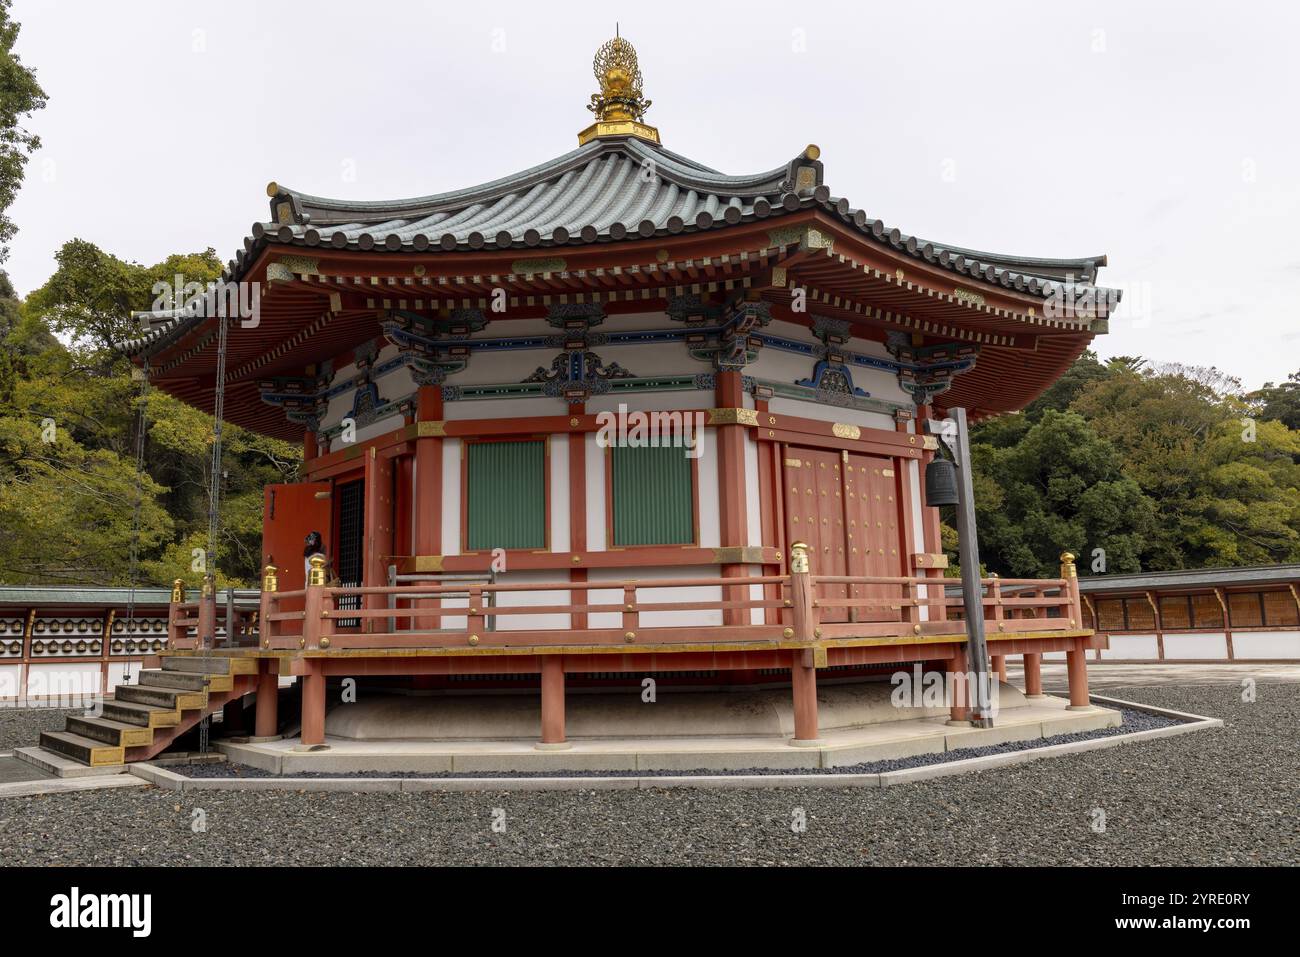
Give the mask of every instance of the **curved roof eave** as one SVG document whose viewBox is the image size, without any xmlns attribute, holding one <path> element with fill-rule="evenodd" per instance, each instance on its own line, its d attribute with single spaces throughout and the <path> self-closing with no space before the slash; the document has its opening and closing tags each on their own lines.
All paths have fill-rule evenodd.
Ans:
<svg viewBox="0 0 1300 957">
<path fill-rule="evenodd" d="M 266 245 L 376 252 L 430 252 L 523 251 L 700 232 L 816 208 L 833 215 L 865 237 L 909 256 L 985 284 L 1045 297 L 1074 279 L 1091 286 L 1106 255 L 1069 259 L 1012 256 L 924 240 L 885 225 L 831 192 L 822 182 L 822 165 L 809 150 L 782 167 L 744 176 L 727 176 L 658 146 L 631 137 L 596 140 L 538 166 L 478 186 L 414 199 L 377 202 L 332 200 L 270 184 L 272 220 L 257 223 L 221 276 L 226 282 L 242 278 Z M 159 350 L 195 324 L 180 316 L 123 347 L 133 354 Z"/>
</svg>

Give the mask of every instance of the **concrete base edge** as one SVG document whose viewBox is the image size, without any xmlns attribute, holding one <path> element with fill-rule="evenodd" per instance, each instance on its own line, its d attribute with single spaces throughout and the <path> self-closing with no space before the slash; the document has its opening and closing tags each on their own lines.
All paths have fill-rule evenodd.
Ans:
<svg viewBox="0 0 1300 957">
<path fill-rule="evenodd" d="M 1121 707 L 1176 718 L 1185 723 L 1163 728 L 941 763 L 891 772 L 859 774 L 801 773 L 758 775 L 712 775 L 585 777 L 380 778 L 192 778 L 149 764 L 130 765 L 130 772 L 158 786 L 180 791 L 215 790 L 291 790 L 352 793 L 367 792 L 442 792 L 504 790 L 623 790 L 679 788 L 732 788 L 769 789 L 787 787 L 883 787 L 991 769 L 1047 758 L 1132 744 L 1222 726 L 1220 719 L 1183 713 L 1108 697 L 1092 696 L 1092 700 L 1105 707 Z"/>
</svg>

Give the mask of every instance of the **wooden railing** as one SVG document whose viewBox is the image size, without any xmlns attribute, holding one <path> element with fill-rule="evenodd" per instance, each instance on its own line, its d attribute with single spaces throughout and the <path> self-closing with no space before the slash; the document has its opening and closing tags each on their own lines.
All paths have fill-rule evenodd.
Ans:
<svg viewBox="0 0 1300 957">
<path fill-rule="evenodd" d="M 916 577 L 815 576 L 809 572 L 807 553 L 792 548 L 790 574 L 747 577 L 708 577 L 598 582 L 510 583 L 336 587 L 316 583 L 295 591 L 263 590 L 260 619 L 260 647 L 271 650 L 624 646 L 689 646 L 782 641 L 808 642 L 850 638 L 964 635 L 965 623 L 954 616 L 963 600 L 945 592 L 952 579 Z M 983 579 L 983 603 L 989 634 L 1075 630 L 1081 622 L 1077 581 L 1063 563 L 1061 579 Z M 544 593 L 572 596 L 559 604 L 527 604 L 511 600 Z M 720 597 L 699 599 L 662 594 L 664 590 L 715 589 Z M 525 616 L 563 616 L 563 623 L 510 627 Z M 678 613 L 688 621 L 666 624 L 662 613 Z M 574 615 L 590 624 L 571 628 Z M 855 588 L 870 592 L 866 597 L 849 594 Z M 602 615 L 608 619 L 595 627 L 590 622 Z M 707 613 L 720 622 L 702 623 Z M 617 600 L 594 593 L 617 593 Z"/>
<path fill-rule="evenodd" d="M 257 591 L 239 593 L 226 589 L 223 601 L 218 595 L 205 602 L 203 593 L 195 600 L 186 602 L 182 583 L 178 580 L 174 584 L 168 619 L 168 646 L 174 649 L 193 649 L 201 646 L 201 635 L 212 634 L 214 647 L 257 647 L 260 606 L 251 602 L 256 601 Z"/>
</svg>

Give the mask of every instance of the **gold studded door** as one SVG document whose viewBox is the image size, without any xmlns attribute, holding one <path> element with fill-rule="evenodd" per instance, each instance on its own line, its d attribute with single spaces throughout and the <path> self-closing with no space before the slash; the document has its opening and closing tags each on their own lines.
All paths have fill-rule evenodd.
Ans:
<svg viewBox="0 0 1300 957">
<path fill-rule="evenodd" d="M 849 576 L 896 577 L 903 575 L 901 512 L 897 499 L 896 465 L 894 459 L 853 453 L 842 453 L 844 469 L 845 509 L 847 528 Z M 896 621 L 901 619 L 901 607 L 880 604 L 854 609 L 854 621 Z M 902 589 L 896 585 L 852 585 L 850 597 L 875 599 L 902 598 Z"/>
<path fill-rule="evenodd" d="M 808 544 L 812 575 L 844 576 L 848 574 L 843 489 L 843 471 L 840 453 L 828 450 L 786 447 L 783 471 L 785 479 L 785 510 L 788 542 L 802 541 Z M 827 585 L 819 588 L 817 594 L 819 599 L 843 599 L 849 595 L 845 585 Z M 847 609 L 821 607 L 820 621 L 841 622 L 850 620 Z"/>
</svg>

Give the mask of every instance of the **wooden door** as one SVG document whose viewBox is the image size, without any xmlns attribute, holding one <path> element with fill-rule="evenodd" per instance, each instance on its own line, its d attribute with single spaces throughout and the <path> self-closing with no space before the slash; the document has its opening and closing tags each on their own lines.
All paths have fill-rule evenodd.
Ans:
<svg viewBox="0 0 1300 957">
<path fill-rule="evenodd" d="M 274 564 L 277 568 L 278 586 L 281 591 L 299 591 L 305 587 L 304 546 L 308 532 L 319 531 L 323 538 L 326 554 L 330 554 L 331 518 L 330 482 L 279 484 L 266 486 L 264 490 L 264 514 L 262 548 L 262 565 Z"/>
<path fill-rule="evenodd" d="M 305 586 L 304 546 L 308 532 L 317 531 L 321 533 L 327 555 L 331 539 L 331 517 L 330 482 L 268 485 L 264 489 L 262 565 L 275 565 L 277 569 L 277 586 L 280 591 L 301 591 Z M 277 610 L 286 612 L 303 610 L 303 598 L 282 600 Z M 301 634 L 301 622 L 281 621 L 279 634 Z"/>
<path fill-rule="evenodd" d="M 833 450 L 787 447 L 783 466 L 787 542 L 803 541 L 809 546 L 810 568 L 813 575 L 843 576 L 848 574 L 842 463 L 840 453 Z M 820 619 L 825 622 L 842 622 L 850 620 L 847 608 L 822 607 Z M 826 585 L 817 590 L 820 599 L 842 599 L 849 596 L 845 585 Z"/>
<path fill-rule="evenodd" d="M 894 578 L 905 574 L 904 543 L 895 459 L 855 453 L 843 453 L 844 463 L 849 575 Z M 879 599 L 890 598 L 902 599 L 902 587 L 895 585 L 851 585 L 851 597 Z M 856 621 L 896 621 L 901 619 L 901 609 L 886 605 L 857 608 Z"/>
</svg>

